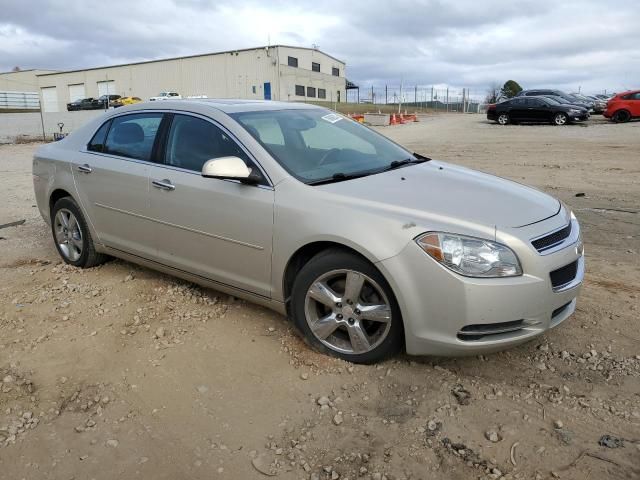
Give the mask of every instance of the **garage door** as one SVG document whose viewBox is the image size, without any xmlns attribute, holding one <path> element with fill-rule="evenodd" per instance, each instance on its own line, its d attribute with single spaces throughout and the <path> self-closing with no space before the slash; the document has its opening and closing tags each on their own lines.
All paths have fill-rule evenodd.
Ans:
<svg viewBox="0 0 640 480">
<path fill-rule="evenodd" d="M 68 86 L 69 90 L 69 101 L 72 102 L 85 98 L 85 89 L 84 84 L 76 84 L 74 85 L 70 85 Z"/>
<path fill-rule="evenodd" d="M 56 87 L 45 87 L 41 88 L 42 98 L 42 107 L 44 112 L 58 112 L 58 99 Z"/>
<path fill-rule="evenodd" d="M 107 95 L 112 95 L 116 94 L 116 88 L 115 81 L 99 81 L 101 82 L 97 82 L 98 90 L 98 96 Z"/>
</svg>

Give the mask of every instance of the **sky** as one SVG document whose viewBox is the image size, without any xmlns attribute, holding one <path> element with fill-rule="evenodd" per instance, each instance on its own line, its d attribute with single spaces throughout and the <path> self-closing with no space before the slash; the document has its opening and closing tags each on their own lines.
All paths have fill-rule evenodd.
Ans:
<svg viewBox="0 0 640 480">
<path fill-rule="evenodd" d="M 231 0 L 113 0 L 98 2 L 87 0 L 0 0 L 0 71 L 10 71 L 13 67 L 64 70 L 277 44 L 311 47 L 315 46 L 347 63 L 347 78 L 363 87 L 391 85 L 450 86 L 469 88 L 474 95 L 487 91 L 491 85 L 514 79 L 525 88 L 548 87 L 591 93 L 640 88 L 640 17 L 638 0 L 538 0 L 534 1 L 454 0 L 383 1 Z"/>
</svg>

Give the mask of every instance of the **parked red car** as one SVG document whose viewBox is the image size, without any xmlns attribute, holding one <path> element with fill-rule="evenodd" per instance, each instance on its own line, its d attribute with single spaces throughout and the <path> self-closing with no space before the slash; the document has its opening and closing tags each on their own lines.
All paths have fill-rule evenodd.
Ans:
<svg viewBox="0 0 640 480">
<path fill-rule="evenodd" d="M 607 106 L 603 114 L 606 118 L 610 118 L 617 123 L 627 122 L 633 118 L 640 118 L 640 90 L 634 90 L 620 93 L 611 98 L 607 103 Z"/>
</svg>

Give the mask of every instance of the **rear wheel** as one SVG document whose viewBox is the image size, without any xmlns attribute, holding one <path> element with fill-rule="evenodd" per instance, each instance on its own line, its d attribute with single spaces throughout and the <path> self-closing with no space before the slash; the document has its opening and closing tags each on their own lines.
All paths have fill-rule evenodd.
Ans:
<svg viewBox="0 0 640 480">
<path fill-rule="evenodd" d="M 619 123 L 623 123 L 628 122 L 631 118 L 631 116 L 629 112 L 625 110 L 620 110 L 616 112 L 615 112 L 612 118 L 614 122 Z"/>
<path fill-rule="evenodd" d="M 506 125 L 510 123 L 510 118 L 508 114 L 506 113 L 501 113 L 500 115 L 499 113 L 497 120 L 500 125 Z"/>
<path fill-rule="evenodd" d="M 51 211 L 51 226 L 56 248 L 65 262 L 80 268 L 89 268 L 104 262 L 108 258 L 103 254 L 96 252 L 92 238 L 86 222 L 76 202 L 70 197 L 65 197 L 56 201 Z"/>
<path fill-rule="evenodd" d="M 554 115 L 553 122 L 556 125 L 560 126 L 564 125 L 568 123 L 568 117 L 565 113 L 559 112 Z"/>
<path fill-rule="evenodd" d="M 399 308 L 390 287 L 380 272 L 366 260 L 343 250 L 328 250 L 319 254 L 308 262 L 299 273 L 293 286 L 291 308 L 294 322 L 309 344 L 318 350 L 355 363 L 375 363 L 397 352 L 403 344 L 403 326 Z"/>
</svg>

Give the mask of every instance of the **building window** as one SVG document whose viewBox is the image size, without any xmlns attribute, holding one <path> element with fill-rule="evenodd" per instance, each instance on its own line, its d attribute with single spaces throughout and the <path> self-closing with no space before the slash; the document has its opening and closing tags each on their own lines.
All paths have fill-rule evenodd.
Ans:
<svg viewBox="0 0 640 480">
<path fill-rule="evenodd" d="M 307 87 L 307 97 L 310 97 L 315 98 L 316 96 L 316 88 L 314 87 Z"/>
<path fill-rule="evenodd" d="M 315 62 L 312 62 L 312 71 L 319 72 L 320 72 L 320 64 Z"/>
<path fill-rule="evenodd" d="M 318 91 L 318 98 L 322 99 L 326 99 L 326 89 L 319 88 Z"/>
<path fill-rule="evenodd" d="M 298 66 L 298 59 L 295 57 L 288 56 L 288 66 L 297 68 Z"/>
<path fill-rule="evenodd" d="M 332 75 L 335 76 L 340 76 L 340 72 L 339 68 L 333 67 L 332 68 Z"/>
<path fill-rule="evenodd" d="M 255 94 L 256 94 L 256 86 L 252 86 L 252 93 Z"/>
<path fill-rule="evenodd" d="M 296 85 L 295 88 L 295 95 L 298 96 L 305 96 L 305 87 L 300 85 Z"/>
</svg>

